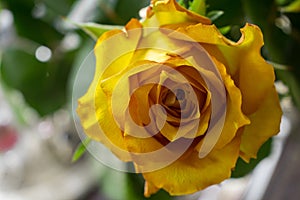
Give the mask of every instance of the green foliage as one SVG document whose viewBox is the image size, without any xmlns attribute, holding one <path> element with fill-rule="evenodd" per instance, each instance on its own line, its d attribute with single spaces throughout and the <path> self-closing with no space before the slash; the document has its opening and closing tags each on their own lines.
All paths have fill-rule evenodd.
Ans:
<svg viewBox="0 0 300 200">
<path fill-rule="evenodd" d="M 231 28 L 230 26 L 224 26 L 226 27 L 222 27 L 218 28 L 220 32 L 224 35 L 228 34 L 230 32 Z"/>
<path fill-rule="evenodd" d="M 218 10 L 212 10 L 214 11 L 210 11 L 207 15 L 208 19 L 209 17 L 212 22 L 219 18 L 220 17 L 224 14 L 224 11 Z"/>
<path fill-rule="evenodd" d="M 235 168 L 232 173 L 231 177 L 233 178 L 237 178 L 242 177 L 250 173 L 259 163 L 261 161 L 269 155 L 271 151 L 272 139 L 269 139 L 268 141 L 264 143 L 257 154 L 257 158 L 255 159 L 251 159 L 249 163 L 247 163 L 240 158 L 238 160 Z"/>
<path fill-rule="evenodd" d="M 206 14 L 206 9 L 207 7 L 205 2 L 207 1 L 205 0 L 178 0 L 177 2 L 183 7 L 192 11 L 201 15 L 205 16 Z"/>
<path fill-rule="evenodd" d="M 20 47 L 11 47 L 4 50 L 0 72 L 2 76 L 2 80 L 9 86 L 22 92 L 27 103 L 38 111 L 42 116 L 52 112 L 57 109 L 66 102 L 66 95 L 65 91 L 69 72 L 73 57 L 74 56 L 72 52 L 65 54 L 63 58 L 59 57 L 59 56 L 55 59 L 46 63 L 41 62 L 36 59 L 34 53 L 31 53 L 27 50 Z"/>
<path fill-rule="evenodd" d="M 86 138 L 83 142 L 80 142 L 75 151 L 72 158 L 72 162 L 76 162 L 78 160 L 83 156 L 86 151 L 86 147 L 91 141 L 91 139 L 90 138 Z"/>
<path fill-rule="evenodd" d="M 109 199 L 131 200 L 132 199 L 143 199 L 143 183 L 141 178 L 136 174 L 127 173 L 114 170 L 115 169 L 108 169 L 104 176 L 102 180 L 103 185 L 101 187 L 105 195 Z"/>
<path fill-rule="evenodd" d="M 190 10 L 204 16 L 206 15 L 206 7 L 205 0 L 195 0 L 191 2 L 189 7 L 189 11 Z"/>
<path fill-rule="evenodd" d="M 163 190 L 159 190 L 158 192 L 154 194 L 150 197 L 147 199 L 151 200 L 155 200 L 159 199 L 164 200 L 169 200 L 173 199 L 167 192 Z"/>
<path fill-rule="evenodd" d="M 3 0 L 4 5 L 12 12 L 14 19 L 14 25 L 16 29 L 19 36 L 23 37 L 49 47 L 53 49 L 62 38 L 64 36 L 59 31 L 54 28 L 52 24 L 46 22 L 40 18 L 35 18 L 33 15 L 33 11 L 35 7 L 34 1 L 30 0 L 16 0 L 12 1 L 8 0 Z"/>
<path fill-rule="evenodd" d="M 139 13 L 138 13 L 140 9 L 149 5 L 150 4 L 150 0 L 125 0 L 127 1 L 121 0 L 99 0 L 99 19 L 96 23 L 107 24 L 124 25 L 132 18 L 139 18 Z"/>
<path fill-rule="evenodd" d="M 191 1 L 187 0 L 177 0 L 178 4 L 185 8 L 188 8 L 189 6 L 189 2 Z"/>
<path fill-rule="evenodd" d="M 94 23 L 88 22 L 90 23 L 73 23 L 86 33 L 93 39 L 96 41 L 104 32 L 114 29 L 122 29 L 123 27 L 124 26 L 110 25 L 106 25 Z"/>
<path fill-rule="evenodd" d="M 244 24 L 245 20 L 245 16 L 243 11 L 243 7 L 242 2 L 244 1 L 238 0 L 224 0 L 220 1 L 212 0 L 207 0 L 206 2 L 208 9 L 207 7 L 207 12 L 209 13 L 213 11 L 223 11 L 224 13 L 223 15 L 214 21 L 214 24 L 218 25 L 217 26 L 217 27 L 221 27 L 231 25 L 236 25 L 240 26 Z"/>
<path fill-rule="evenodd" d="M 292 13 L 296 12 L 294 13 L 300 12 L 300 0 L 296 0 L 290 3 L 290 4 L 285 6 L 280 9 L 282 12 L 288 12 Z"/>
<path fill-rule="evenodd" d="M 283 6 L 289 4 L 293 2 L 296 2 L 298 0 L 275 0 L 276 4 L 280 6 Z"/>
<path fill-rule="evenodd" d="M 129 0 L 123 1 L 125 0 L 119 0 L 115 8 L 115 11 L 119 17 L 120 21 L 119 25 L 120 24 L 124 25 L 125 24 L 132 18 L 140 18 L 139 15 L 139 10 L 144 7 L 148 6 L 150 4 L 150 0 Z"/>
<path fill-rule="evenodd" d="M 163 190 L 158 191 L 157 193 L 152 195 L 148 198 L 144 197 L 144 182 L 143 178 L 141 174 L 128 173 L 116 171 L 112 169 L 107 169 L 107 170 L 102 180 L 103 185 L 100 186 L 105 195 L 108 199 L 133 200 L 137 199 L 142 200 L 171 200 L 172 198 L 168 193 Z"/>
<path fill-rule="evenodd" d="M 51 1 L 42 2 L 38 2 L 31 0 L 2 0 L 3 8 L 10 10 L 13 16 L 14 22 L 13 26 L 18 34 L 13 39 L 13 45 L 10 44 L 2 50 L 3 58 L 0 64 L 1 68 L 0 71 L 3 83 L 6 84 L 7 88 L 12 88 L 20 91 L 23 95 L 28 105 L 35 109 L 41 116 L 50 114 L 62 106 L 66 104 L 66 86 L 69 74 L 76 51 L 65 51 L 61 45 L 64 35 L 62 29 L 58 29 L 55 25 L 61 14 L 66 14 L 70 8 L 73 1 L 52 1 L 61 5 L 59 12 L 54 14 L 50 7 L 44 4 Z M 35 55 L 35 51 L 40 46 L 47 46 L 52 52 L 52 56 L 50 60 L 46 62 L 42 62 L 38 61 Z M 41 13 L 36 15 L 38 8 Z M 51 17 L 49 13 L 53 14 Z"/>
</svg>

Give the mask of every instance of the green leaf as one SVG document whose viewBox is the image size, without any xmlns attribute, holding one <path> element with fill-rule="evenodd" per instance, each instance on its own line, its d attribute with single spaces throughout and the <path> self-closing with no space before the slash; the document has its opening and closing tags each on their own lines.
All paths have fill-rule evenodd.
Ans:
<svg viewBox="0 0 300 200">
<path fill-rule="evenodd" d="M 249 163 L 247 163 L 240 158 L 238 160 L 235 168 L 231 176 L 233 178 L 237 178 L 242 177 L 250 173 L 259 163 L 261 161 L 269 155 L 271 151 L 272 139 L 269 139 L 268 141 L 263 144 L 259 151 L 257 155 L 257 159 L 251 159 Z"/>
<path fill-rule="evenodd" d="M 72 158 L 72 162 L 76 162 L 77 160 L 81 158 L 86 151 L 86 147 L 91 141 L 91 139 L 90 138 L 86 138 L 85 140 L 78 145 L 74 153 Z"/>
<path fill-rule="evenodd" d="M 16 29 L 18 36 L 24 37 L 30 40 L 46 46 L 52 48 L 54 48 L 57 44 L 63 37 L 63 34 L 57 30 L 54 26 L 55 22 L 53 21 L 49 23 L 40 18 L 35 18 L 32 13 L 35 7 L 35 1 L 31 0 L 3 0 L 4 6 L 12 12 L 14 20 L 14 26 Z"/>
<path fill-rule="evenodd" d="M 178 4 L 185 8 L 187 8 L 186 1 L 187 0 L 178 0 Z"/>
<path fill-rule="evenodd" d="M 230 25 L 232 26 L 234 25 L 243 26 L 245 21 L 245 17 L 243 8 L 242 4 L 243 0 L 224 0 L 220 1 L 212 0 L 206 0 L 206 4 L 208 5 L 207 9 L 207 13 L 214 11 L 219 11 L 221 10 L 225 13 L 220 17 L 216 19 L 215 19 L 214 23 L 217 27 L 221 27 Z"/>
<path fill-rule="evenodd" d="M 76 26 L 82 30 L 86 33 L 93 39 L 96 41 L 102 34 L 110 30 L 117 29 L 122 29 L 123 27 L 124 26 L 112 25 L 108 25 L 98 24 L 90 22 L 88 23 L 72 23 Z"/>
<path fill-rule="evenodd" d="M 158 200 L 156 199 L 163 200 L 170 200 L 174 199 L 164 190 L 162 189 L 160 190 L 156 193 L 152 195 L 148 198 L 145 200 Z"/>
<path fill-rule="evenodd" d="M 3 54 L 0 71 L 2 79 L 8 87 L 19 90 L 23 95 L 27 103 L 33 108 L 42 116 L 52 113 L 66 104 L 66 86 L 70 69 L 74 58 L 74 52 L 69 52 L 57 54 L 54 54 L 48 62 L 41 62 L 36 59 L 34 52 L 30 52 L 29 48 L 25 46 L 26 48 L 19 46 L 12 46 L 4 50 Z M 29 43 L 25 45 L 31 45 Z"/>
<path fill-rule="evenodd" d="M 149 5 L 151 0 L 99 0 L 99 5 L 98 3 L 99 8 L 97 12 L 98 12 L 99 17 L 99 21 L 98 22 L 102 24 L 108 24 L 125 25 L 131 18 L 135 18 L 139 19 L 140 18 L 139 13 L 140 9 L 145 7 Z"/>
<path fill-rule="evenodd" d="M 102 192 L 108 200 L 109 199 L 113 200 L 115 199 L 126 200 L 130 200 L 125 197 L 127 196 L 126 194 L 128 185 L 127 184 L 127 173 L 119 171 L 117 171 L 113 169 L 107 168 L 107 169 L 104 175 L 101 180 L 101 185 L 100 185 Z M 132 198 L 135 199 L 137 198 Z"/>
<path fill-rule="evenodd" d="M 296 0 L 294 1 L 288 5 L 281 8 L 280 11 L 283 12 L 290 12 L 288 13 L 300 12 L 300 0 Z"/>
<path fill-rule="evenodd" d="M 289 70 L 292 68 L 289 66 L 277 63 L 270 61 L 266 61 L 273 66 L 275 70 Z"/>
<path fill-rule="evenodd" d="M 128 173 L 126 175 L 126 181 L 125 196 L 122 198 L 125 200 L 138 199 L 142 199 L 143 195 L 143 183 L 142 178 L 138 175 L 140 174 Z"/>
<path fill-rule="evenodd" d="M 207 15 L 206 14 L 206 5 L 205 0 L 195 0 L 191 2 L 190 5 L 189 10 L 190 10 L 203 16 Z"/>
<path fill-rule="evenodd" d="M 281 5 L 281 6 L 286 5 L 294 1 L 292 0 L 275 0 L 276 4 Z"/>
<path fill-rule="evenodd" d="M 116 4 L 115 11 L 118 16 L 120 20 L 120 22 L 122 21 L 122 23 L 119 23 L 120 24 L 126 24 L 131 18 L 135 18 L 139 19 L 140 18 L 139 13 L 140 9 L 150 5 L 150 0 L 125 0 L 127 1 L 122 0 L 118 0 L 118 3 Z"/>
<path fill-rule="evenodd" d="M 224 35 L 225 35 L 230 32 L 231 28 L 231 26 L 226 26 L 218 28 L 220 32 Z"/>
<path fill-rule="evenodd" d="M 173 199 L 166 191 L 162 190 L 160 190 L 156 193 L 152 195 L 148 198 L 144 197 L 144 182 L 145 182 L 141 174 L 132 173 L 128 173 L 117 171 L 113 169 L 107 168 L 107 169 L 104 175 L 101 180 L 101 184 L 100 186 L 104 195 L 109 199 L 136 200 L 136 199 L 141 200 L 169 200 Z M 115 186 L 117 185 L 118 187 Z"/>
<path fill-rule="evenodd" d="M 126 187 L 127 185 L 126 194 L 126 198 L 123 199 L 130 200 L 134 199 L 153 200 L 158 200 L 156 199 L 163 200 L 171 200 L 172 198 L 167 192 L 161 189 L 156 193 L 147 198 L 144 197 L 144 182 L 145 182 L 141 174 L 134 174 L 130 173 L 132 174 L 127 174 L 127 178 Z"/>
<path fill-rule="evenodd" d="M 211 21 L 214 21 L 224 14 L 224 11 L 220 10 L 216 10 L 208 12 L 207 17 L 210 18 Z"/>
<path fill-rule="evenodd" d="M 54 12 L 55 12 L 57 16 L 60 15 L 66 16 L 70 11 L 74 2 L 76 2 L 76 0 L 47 0 L 43 0 L 43 4 L 44 2 L 46 6 Z"/>
</svg>

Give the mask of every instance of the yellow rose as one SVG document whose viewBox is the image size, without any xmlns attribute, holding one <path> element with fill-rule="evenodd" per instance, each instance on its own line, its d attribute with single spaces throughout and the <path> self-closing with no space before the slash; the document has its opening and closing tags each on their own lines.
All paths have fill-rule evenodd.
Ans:
<svg viewBox="0 0 300 200">
<path fill-rule="evenodd" d="M 257 152 L 263 143 L 278 132 L 282 113 L 274 86 L 274 70 L 259 54 L 263 43 L 262 33 L 256 25 L 247 24 L 241 31 L 242 35 L 238 43 L 226 39 L 208 19 L 191 12 L 179 6 L 175 0 L 152 0 L 152 6 L 148 8 L 147 17 L 143 22 L 133 19 L 127 24 L 124 30 L 115 30 L 104 33 L 98 40 L 94 50 L 96 58 L 96 69 L 94 79 L 85 95 L 79 99 L 77 111 L 84 131 L 91 138 L 104 144 L 121 160 L 134 163 L 136 172 L 142 173 L 145 180 L 145 196 L 149 196 L 162 188 L 172 195 L 183 195 L 198 191 L 229 178 L 239 156 L 246 161 L 256 157 Z"/>
</svg>

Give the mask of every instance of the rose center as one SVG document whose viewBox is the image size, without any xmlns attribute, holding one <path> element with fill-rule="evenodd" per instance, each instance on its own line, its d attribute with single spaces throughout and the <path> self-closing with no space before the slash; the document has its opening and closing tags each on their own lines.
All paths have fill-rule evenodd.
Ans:
<svg viewBox="0 0 300 200">
<path fill-rule="evenodd" d="M 185 99 L 186 95 L 185 96 L 185 91 L 182 89 L 177 89 L 176 88 L 175 93 L 170 90 L 169 89 L 166 95 L 163 100 L 164 105 L 168 107 L 168 108 L 175 109 L 179 109 L 180 111 L 180 107 L 183 106 L 183 103 Z"/>
<path fill-rule="evenodd" d="M 184 99 L 185 97 L 185 91 L 181 89 L 177 89 L 176 92 L 176 97 L 179 101 Z"/>
</svg>

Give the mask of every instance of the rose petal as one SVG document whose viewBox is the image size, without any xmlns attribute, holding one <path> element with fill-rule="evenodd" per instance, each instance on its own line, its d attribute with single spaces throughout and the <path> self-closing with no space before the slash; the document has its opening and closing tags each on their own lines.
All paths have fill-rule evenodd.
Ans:
<svg viewBox="0 0 300 200">
<path fill-rule="evenodd" d="M 127 24 L 124 31 L 120 30 L 112 30 L 104 33 L 98 40 L 96 44 L 94 49 L 96 60 L 96 65 L 95 78 L 93 78 L 98 80 L 99 76 L 103 76 L 100 78 L 103 79 L 117 74 L 129 65 L 135 49 L 137 48 L 139 41 L 142 35 L 142 26 L 137 19 L 131 19 Z M 126 57 L 122 55 L 127 54 Z M 106 71 L 105 69 L 109 66 L 109 67 Z M 112 62 L 114 62 L 112 66 Z"/>
<path fill-rule="evenodd" d="M 140 126 L 149 124 L 150 122 L 150 118 L 148 114 L 150 108 L 153 104 L 149 98 L 149 94 L 154 86 L 152 85 L 145 85 L 143 86 L 142 86 L 136 90 L 134 92 L 130 98 L 129 109 L 130 116 L 136 123 L 136 124 L 140 125 Z"/>
<path fill-rule="evenodd" d="M 188 79 L 189 83 L 190 84 L 194 87 L 196 88 L 203 93 L 208 93 L 208 89 L 205 82 L 198 71 L 193 67 L 192 66 L 184 65 L 177 65 L 176 69 L 183 75 Z M 179 59 L 177 59 L 175 61 L 176 63 Z M 182 59 L 180 59 L 180 60 L 184 60 Z M 169 63 L 169 60 L 168 61 Z"/>
<path fill-rule="evenodd" d="M 125 134 L 124 139 L 126 142 L 127 150 L 133 153 L 147 153 L 155 151 L 161 148 L 163 148 L 163 144 L 161 144 L 165 141 L 159 136 L 154 137 L 142 138 L 134 137 L 130 135 L 126 135 Z M 135 162 L 138 162 L 136 159 Z"/>
<path fill-rule="evenodd" d="M 160 69 L 156 67 L 157 63 L 152 62 L 148 61 L 141 61 L 143 62 L 138 62 L 128 66 L 121 72 L 117 74 L 102 81 L 100 85 L 103 90 L 108 96 L 112 96 L 112 100 L 113 108 L 112 112 L 114 112 L 116 117 L 119 122 L 125 122 L 125 116 L 127 111 L 131 96 L 134 91 L 142 86 L 141 79 L 148 78 L 141 75 L 143 73 L 148 74 L 149 77 L 156 77 L 155 74 Z"/>
<path fill-rule="evenodd" d="M 188 44 L 184 41 L 176 40 L 170 38 L 170 37 L 157 27 L 148 27 L 150 28 L 143 29 L 143 36 L 141 40 L 139 42 L 138 49 L 136 49 L 132 62 L 138 62 L 136 61 L 146 60 L 153 61 L 158 63 L 162 63 L 167 60 L 171 58 L 170 57 L 169 53 L 178 54 L 183 54 L 184 52 L 189 50 L 189 49 L 192 45 Z M 169 30 L 165 30 L 163 31 L 167 31 Z"/>
<path fill-rule="evenodd" d="M 150 195 L 155 193 L 158 192 L 159 188 L 155 187 L 154 185 L 149 182 L 145 181 L 144 191 L 145 195 L 145 197 L 150 197 Z"/>
<path fill-rule="evenodd" d="M 203 45 L 208 52 L 226 66 L 228 71 L 238 88 L 240 88 L 243 98 L 242 110 L 247 115 L 256 111 L 265 97 L 266 92 L 274 85 L 274 72 L 272 66 L 269 64 L 261 57 L 260 50 L 263 44 L 263 38 L 260 30 L 256 25 L 247 24 L 241 30 L 242 36 L 238 42 L 234 42 L 229 40 L 222 35 L 214 25 L 195 24 L 197 25 L 194 25 L 179 27 L 173 33 L 169 34 L 170 37 L 179 39 L 190 40 L 187 38 L 182 38 L 178 32 L 188 35 L 191 38 L 190 41 L 195 40 Z M 260 81 L 253 82 L 253 80 L 258 80 Z M 169 28 L 168 26 L 164 26 L 165 28 Z"/>
<path fill-rule="evenodd" d="M 250 120 L 243 114 L 241 106 L 242 104 L 242 96 L 240 90 L 235 85 L 233 81 L 230 76 L 226 73 L 226 69 L 225 66 L 213 57 L 212 58 L 219 70 L 220 74 L 222 77 L 227 93 L 227 100 L 226 115 L 222 132 L 218 141 L 215 147 L 216 148 L 221 148 L 233 139 L 236 135 L 239 128 L 250 123 Z"/>
<path fill-rule="evenodd" d="M 198 23 L 209 24 L 211 23 L 210 19 L 207 18 L 194 13 L 186 9 L 179 5 L 178 4 L 175 0 L 154 0 L 153 2 L 152 0 L 153 7 L 148 9 L 147 16 L 147 17 L 143 23 L 144 28 L 145 27 L 157 27 L 168 24 L 189 23 Z"/>
<path fill-rule="evenodd" d="M 282 113 L 279 102 L 277 93 L 274 87 L 273 87 L 268 91 L 267 96 L 261 104 L 258 110 L 254 113 L 249 116 L 250 121 L 251 119 L 251 125 L 245 126 L 244 131 L 242 135 L 241 146 L 241 152 L 242 152 L 241 156 L 245 161 L 249 161 L 251 158 L 255 158 L 258 151 L 262 144 L 268 140 L 271 137 L 275 135 L 279 132 L 280 124 Z"/>
<path fill-rule="evenodd" d="M 184 195 L 192 193 L 203 189 L 211 185 L 219 183 L 227 178 L 229 178 L 231 174 L 231 169 L 234 168 L 237 159 L 239 154 L 240 137 L 237 137 L 222 149 L 218 150 L 215 149 L 211 152 L 203 159 L 199 159 L 198 152 L 194 151 L 188 156 L 180 158 L 170 165 L 162 169 L 155 171 L 142 174 L 147 182 L 145 193 L 145 196 L 148 197 L 154 192 L 156 191 L 155 188 L 162 188 L 168 192 L 172 195 Z"/>
<path fill-rule="evenodd" d="M 163 136 L 158 133 L 154 136 L 146 138 L 132 137 L 134 136 L 129 135 L 125 135 L 124 138 L 128 151 L 131 152 L 132 160 L 133 161 L 135 165 L 135 169 L 137 173 L 141 173 L 143 172 L 156 170 L 168 165 L 168 163 L 172 162 L 172 156 L 174 156 L 171 151 L 170 151 L 164 146 L 168 144 L 168 142 Z"/>
<path fill-rule="evenodd" d="M 120 30 L 114 30 L 104 33 L 98 40 L 94 50 L 96 58 L 96 68 L 94 78 L 86 94 L 78 100 L 78 105 L 77 112 L 81 121 L 82 126 L 86 134 L 91 138 L 97 141 L 100 141 L 109 148 L 122 160 L 127 161 L 131 160 L 124 144 L 122 132 L 116 123 L 112 114 L 111 109 L 109 104 L 110 100 L 108 96 L 103 91 L 100 85 L 101 78 L 105 78 L 115 74 L 122 70 L 130 62 L 133 52 L 130 52 L 125 56 L 113 65 L 110 63 L 120 56 L 118 55 L 124 51 L 128 53 L 127 48 L 135 50 L 141 35 L 141 29 L 136 29 L 141 26 L 138 20 L 132 19 L 125 27 L 127 31 L 132 29 L 136 30 L 134 35 L 129 35 Z M 102 71 L 108 67 L 108 69 L 104 72 Z M 120 41 L 123 45 L 118 45 Z M 116 84 L 112 80 L 111 84 Z"/>
<path fill-rule="evenodd" d="M 109 105 L 107 104 L 108 100 L 103 91 L 99 90 L 95 94 L 95 96 L 90 92 L 86 93 L 84 96 L 79 99 L 78 104 L 77 112 L 81 120 L 82 127 L 87 135 L 89 137 L 104 144 L 106 146 L 117 156 L 124 161 L 130 161 L 131 157 L 128 153 L 123 138 L 123 134 L 118 126 L 115 122 L 113 117 L 110 111 Z"/>
</svg>

